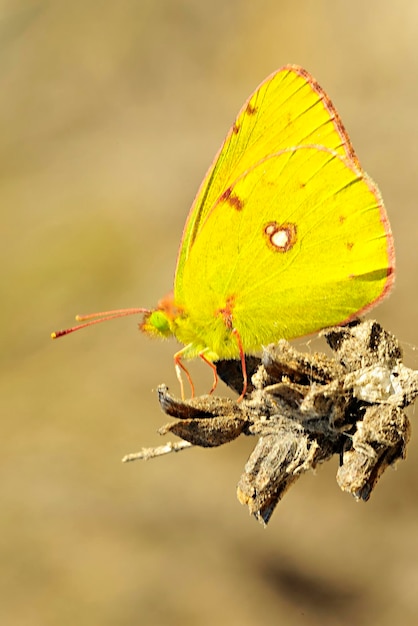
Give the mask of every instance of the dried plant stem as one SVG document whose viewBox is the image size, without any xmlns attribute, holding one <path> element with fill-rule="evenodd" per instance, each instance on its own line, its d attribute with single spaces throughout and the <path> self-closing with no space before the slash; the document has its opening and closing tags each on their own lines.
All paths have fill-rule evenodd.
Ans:
<svg viewBox="0 0 418 626">
<path fill-rule="evenodd" d="M 188 448 L 190 448 L 194 445 L 187 441 L 181 441 L 179 442 L 168 442 L 163 445 L 155 447 L 144 447 L 139 451 L 135 453 L 131 453 L 126 455 L 122 458 L 122 463 L 130 462 L 138 460 L 147 460 L 165 455 L 174 452 L 178 452 Z"/>
</svg>

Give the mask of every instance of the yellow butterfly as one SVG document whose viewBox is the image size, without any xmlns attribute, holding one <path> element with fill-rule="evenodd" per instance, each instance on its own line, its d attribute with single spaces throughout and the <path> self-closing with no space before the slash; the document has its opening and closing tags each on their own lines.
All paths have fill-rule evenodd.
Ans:
<svg viewBox="0 0 418 626">
<path fill-rule="evenodd" d="M 185 371 L 193 390 L 193 385 L 182 360 L 199 356 L 212 367 L 214 374 L 213 392 L 217 381 L 215 362 L 220 359 L 241 359 L 243 374 L 243 398 L 247 385 L 245 354 L 257 352 L 266 344 L 302 336 L 336 324 L 344 324 L 380 301 L 391 289 L 394 279 L 394 246 L 390 227 L 379 191 L 362 169 L 338 114 L 327 95 L 307 71 L 290 64 L 269 75 L 244 104 L 206 175 L 191 209 L 184 231 L 177 264 L 173 293 L 162 300 L 154 310 L 132 309 L 78 317 L 88 321 L 77 328 L 131 313 L 144 313 L 141 330 L 148 334 L 164 337 L 172 336 L 185 345 L 174 357 L 178 378 L 181 382 L 180 369 Z M 72 331 L 52 333 L 56 337 Z"/>
</svg>

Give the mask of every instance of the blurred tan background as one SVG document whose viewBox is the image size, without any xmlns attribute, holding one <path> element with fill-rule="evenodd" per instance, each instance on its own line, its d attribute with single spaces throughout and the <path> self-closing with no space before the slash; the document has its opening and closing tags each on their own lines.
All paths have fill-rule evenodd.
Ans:
<svg viewBox="0 0 418 626">
<path fill-rule="evenodd" d="M 368 504 L 358 504 L 338 489 L 334 478 L 338 462 L 302 479 L 278 507 L 266 531 L 236 502 L 235 487 L 254 441 L 242 440 L 218 450 L 194 450 L 142 464 L 121 465 L 120 458 L 129 451 L 163 442 L 155 432 L 164 421 L 154 390 L 162 381 L 178 392 L 172 361 L 176 343 L 152 342 L 137 331 L 137 320 L 129 317 L 52 343 L 49 332 L 73 324 L 73 314 L 126 306 L 152 306 L 170 289 L 183 225 L 198 185 L 243 101 L 265 76 L 287 62 L 305 66 L 333 98 L 365 168 L 381 187 L 396 239 L 398 274 L 396 290 L 373 314 L 404 343 L 408 364 L 416 368 L 418 247 L 417 243 L 418 137 L 418 5 L 415 0 L 230 1 L 140 0 L 58 2 L 11 0 L 0 2 L 0 202 L 2 215 L 1 260 L 2 397 L 0 563 L 0 624 L 16 626 L 178 624 L 253 626 L 262 623 L 291 625 L 416 624 L 418 613 L 418 450 L 413 436 L 407 461 L 386 474 Z M 200 392 L 206 392 L 211 375 L 197 363 L 191 368 Z"/>
</svg>

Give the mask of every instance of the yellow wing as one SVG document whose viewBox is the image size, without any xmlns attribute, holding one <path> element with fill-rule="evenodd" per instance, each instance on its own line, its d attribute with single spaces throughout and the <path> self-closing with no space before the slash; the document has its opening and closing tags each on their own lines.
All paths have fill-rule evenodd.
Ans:
<svg viewBox="0 0 418 626">
<path fill-rule="evenodd" d="M 178 320 L 177 339 L 190 345 L 189 356 L 205 348 L 220 358 L 235 358 L 239 356 L 236 340 L 231 334 L 232 326 L 239 332 L 245 353 L 259 350 L 262 345 L 279 339 L 302 336 L 334 324 L 340 324 L 368 308 L 384 296 L 392 284 L 394 276 L 394 256 L 391 232 L 381 198 L 375 186 L 356 165 L 354 161 L 333 150 L 315 145 L 286 149 L 259 160 L 240 175 L 219 198 L 200 226 L 183 267 L 181 297 L 176 301 L 185 313 L 184 319 Z"/>
<path fill-rule="evenodd" d="M 183 266 L 206 217 L 220 196 L 236 179 L 262 159 L 285 148 L 316 144 L 329 148 L 358 165 L 358 161 L 339 116 L 327 95 L 308 72 L 300 67 L 289 65 L 280 69 L 268 77 L 255 91 L 243 106 L 206 175 L 198 192 L 189 214 L 184 231 L 177 264 L 175 284 L 175 293 L 181 296 Z"/>
</svg>

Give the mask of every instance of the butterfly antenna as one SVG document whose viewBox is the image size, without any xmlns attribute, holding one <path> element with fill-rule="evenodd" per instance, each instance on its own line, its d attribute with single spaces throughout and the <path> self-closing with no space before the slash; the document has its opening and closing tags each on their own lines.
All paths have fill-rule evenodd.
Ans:
<svg viewBox="0 0 418 626">
<path fill-rule="evenodd" d="M 149 309 L 139 308 L 129 308 L 127 309 L 123 309 L 101 312 L 85 315 L 77 315 L 76 320 L 84 323 L 79 324 L 67 329 L 56 331 L 51 334 L 51 338 L 55 339 L 72 333 L 83 328 L 107 321 L 118 318 L 131 315 L 149 313 Z"/>
</svg>

